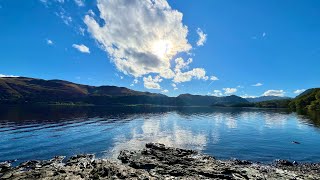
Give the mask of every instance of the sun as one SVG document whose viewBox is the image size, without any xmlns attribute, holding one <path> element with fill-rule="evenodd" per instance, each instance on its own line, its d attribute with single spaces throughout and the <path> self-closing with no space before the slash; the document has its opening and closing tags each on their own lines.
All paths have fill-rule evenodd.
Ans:
<svg viewBox="0 0 320 180">
<path fill-rule="evenodd" d="M 172 46 L 171 42 L 167 40 L 159 40 L 154 43 L 153 44 L 152 49 L 152 53 L 156 55 L 157 56 L 162 59 L 168 57 L 166 56 L 170 53 Z"/>
</svg>

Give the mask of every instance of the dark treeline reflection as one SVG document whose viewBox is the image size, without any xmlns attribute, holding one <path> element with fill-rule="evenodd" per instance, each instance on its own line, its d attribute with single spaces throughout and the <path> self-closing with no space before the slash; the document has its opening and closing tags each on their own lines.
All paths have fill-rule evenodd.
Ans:
<svg viewBox="0 0 320 180">
<path fill-rule="evenodd" d="M 97 106 L 0 106 L 0 161 L 16 159 L 16 164 L 27 160 L 40 159 L 46 159 L 59 155 L 70 156 L 76 154 L 92 153 L 99 157 L 116 158 L 122 149 L 135 150 L 140 149 L 150 142 L 156 142 L 176 147 L 188 149 L 194 149 L 221 159 L 236 158 L 264 162 L 271 162 L 275 159 L 286 159 L 307 162 L 320 162 L 318 152 L 320 133 L 319 113 L 307 113 L 310 115 L 302 115 L 285 110 L 275 109 L 235 108 L 200 107 L 168 107 L 134 106 L 111 107 Z M 292 144 L 293 140 L 302 144 Z"/>
<path fill-rule="evenodd" d="M 293 113 L 288 110 L 278 109 L 269 109 L 247 108 L 230 108 L 208 107 L 166 107 L 144 106 L 37 106 L 33 105 L 25 106 L 8 106 L 0 105 L 0 124 L 4 125 L 7 123 L 19 125 L 23 125 L 37 123 L 37 124 L 46 123 L 55 123 L 71 121 L 78 119 L 84 120 L 91 118 L 103 118 L 130 119 L 130 117 L 140 114 L 162 113 L 174 111 L 178 114 L 182 116 L 188 117 L 201 114 L 206 115 L 218 112 L 236 116 L 238 114 L 242 112 L 263 112 L 283 114 L 288 114 Z M 302 116 L 302 120 L 319 128 L 320 126 L 320 112 L 312 112 L 298 112 L 299 115 Z"/>
</svg>

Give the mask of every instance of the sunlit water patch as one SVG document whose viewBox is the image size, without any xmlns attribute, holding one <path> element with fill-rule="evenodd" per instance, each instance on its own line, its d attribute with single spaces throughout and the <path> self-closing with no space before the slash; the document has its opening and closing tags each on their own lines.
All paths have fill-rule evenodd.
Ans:
<svg viewBox="0 0 320 180">
<path fill-rule="evenodd" d="M 197 150 L 220 159 L 236 158 L 269 163 L 276 159 L 284 159 L 308 162 L 320 162 L 319 152 L 320 146 L 320 133 L 318 121 L 307 117 L 284 111 L 249 109 L 209 108 L 145 108 L 131 107 L 125 108 L 79 107 L 2 107 L 0 111 L 0 161 L 17 159 L 17 163 L 33 159 L 47 159 L 57 155 L 69 156 L 82 153 L 92 153 L 99 157 L 116 158 L 120 151 L 124 149 L 135 150 L 141 149 L 147 142 L 158 142 L 170 146 Z"/>
</svg>

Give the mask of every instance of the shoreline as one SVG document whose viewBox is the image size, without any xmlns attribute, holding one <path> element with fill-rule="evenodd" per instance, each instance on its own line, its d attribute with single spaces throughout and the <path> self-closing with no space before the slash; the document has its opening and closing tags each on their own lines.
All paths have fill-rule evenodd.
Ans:
<svg viewBox="0 0 320 180">
<path fill-rule="evenodd" d="M 98 179 L 320 179 L 320 163 L 300 163 L 283 160 L 278 160 L 271 164 L 259 164 L 244 160 L 217 160 L 211 156 L 201 154 L 196 151 L 167 147 L 162 144 L 152 143 L 148 143 L 144 149 L 137 151 L 131 151 L 125 150 L 121 151 L 118 157 L 119 161 L 104 159 L 97 159 L 92 155 L 78 155 L 70 157 L 67 161 L 63 162 L 64 156 L 58 156 L 49 160 L 39 161 L 33 160 L 24 162 L 14 168 L 9 162 L 0 163 L 0 179 Z"/>
</svg>

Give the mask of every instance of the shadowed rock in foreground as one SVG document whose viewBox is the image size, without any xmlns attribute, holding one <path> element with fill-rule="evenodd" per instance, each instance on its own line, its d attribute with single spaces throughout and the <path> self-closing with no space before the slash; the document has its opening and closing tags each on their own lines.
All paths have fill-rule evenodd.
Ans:
<svg viewBox="0 0 320 180">
<path fill-rule="evenodd" d="M 44 161 L 28 161 L 16 167 L 11 167 L 9 162 L 0 163 L 0 179 L 320 179 L 320 164 L 302 164 L 292 163 L 288 161 L 282 160 L 277 161 L 274 165 L 264 165 L 256 164 L 246 161 L 235 160 L 227 161 L 215 160 L 213 157 L 199 154 L 196 151 L 165 147 L 161 144 L 148 143 L 146 148 L 140 151 L 129 151 L 125 150 L 121 152 L 118 158 L 123 163 L 102 159 L 95 159 L 93 155 L 81 155 L 73 156 L 64 163 L 62 161 L 64 157 L 56 157 L 50 160 Z"/>
</svg>

